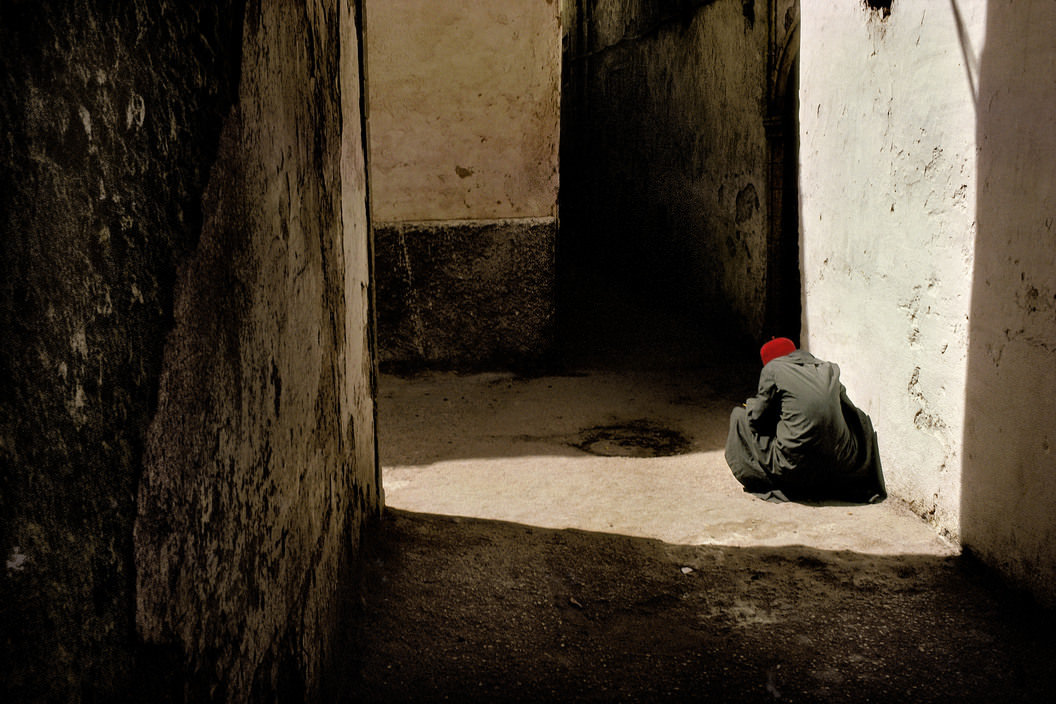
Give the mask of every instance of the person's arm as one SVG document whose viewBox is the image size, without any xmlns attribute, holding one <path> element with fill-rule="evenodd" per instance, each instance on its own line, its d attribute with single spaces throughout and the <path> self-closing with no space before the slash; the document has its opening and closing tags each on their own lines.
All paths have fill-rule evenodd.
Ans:
<svg viewBox="0 0 1056 704">
<path fill-rule="evenodd" d="M 756 396 L 748 399 L 745 404 L 749 426 L 756 433 L 762 435 L 772 435 L 776 427 L 776 423 L 780 412 L 780 401 L 778 397 L 778 388 L 772 375 L 768 375 L 764 372 L 761 376 Z"/>
</svg>

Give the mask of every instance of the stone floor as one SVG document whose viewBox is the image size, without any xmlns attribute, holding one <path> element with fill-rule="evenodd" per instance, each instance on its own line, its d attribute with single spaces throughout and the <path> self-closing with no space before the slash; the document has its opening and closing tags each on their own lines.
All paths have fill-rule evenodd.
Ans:
<svg viewBox="0 0 1056 704">
<path fill-rule="evenodd" d="M 549 375 L 427 373 L 408 377 L 384 376 L 380 383 L 379 438 L 387 511 L 366 562 L 362 619 L 356 634 L 349 701 L 1048 701 L 1056 691 L 1053 616 L 1003 588 L 895 499 L 876 505 L 769 504 L 742 492 L 722 460 L 729 410 L 753 390 L 757 368 L 712 359 L 674 368 L 630 371 L 627 365 L 586 365 Z"/>
<path fill-rule="evenodd" d="M 511 374 L 433 374 L 411 378 L 385 377 L 381 386 L 380 449 L 387 506 L 409 511 L 509 521 L 548 528 L 599 531 L 682 544 L 748 547 L 790 545 L 888 555 L 903 554 L 951 555 L 955 549 L 897 502 L 860 506 L 815 506 L 767 503 L 743 492 L 730 473 L 723 458 L 734 379 L 717 393 L 705 369 L 670 372 L 597 371 L 522 379 Z M 681 454 L 652 457 L 665 438 L 681 436 L 687 440 Z"/>
</svg>

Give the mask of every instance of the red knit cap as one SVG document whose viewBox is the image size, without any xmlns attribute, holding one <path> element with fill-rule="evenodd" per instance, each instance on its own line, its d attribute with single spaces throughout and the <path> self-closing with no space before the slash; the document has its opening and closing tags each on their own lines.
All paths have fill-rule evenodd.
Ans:
<svg viewBox="0 0 1056 704">
<path fill-rule="evenodd" d="M 774 359 L 788 354 L 795 351 L 796 347 L 792 340 L 783 337 L 773 339 L 762 346 L 760 353 L 761 358 L 764 366 Z"/>
</svg>

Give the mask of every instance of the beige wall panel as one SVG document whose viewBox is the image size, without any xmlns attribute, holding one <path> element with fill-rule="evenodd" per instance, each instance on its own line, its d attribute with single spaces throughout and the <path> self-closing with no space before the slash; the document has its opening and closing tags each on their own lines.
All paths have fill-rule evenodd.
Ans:
<svg viewBox="0 0 1056 704">
<path fill-rule="evenodd" d="M 366 8 L 374 217 L 379 221 L 459 220 L 557 216 L 559 88 L 561 57 L 559 3 L 555 0 L 505 0 L 483 3 L 466 0 L 368 0 Z"/>
</svg>

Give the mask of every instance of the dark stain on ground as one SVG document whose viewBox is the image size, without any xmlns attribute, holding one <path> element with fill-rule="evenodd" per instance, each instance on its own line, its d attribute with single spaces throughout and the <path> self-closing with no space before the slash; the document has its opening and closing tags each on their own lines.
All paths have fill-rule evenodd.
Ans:
<svg viewBox="0 0 1056 704">
<path fill-rule="evenodd" d="M 687 454 L 692 448 L 692 443 L 688 438 L 678 431 L 661 426 L 647 420 L 633 420 L 625 423 L 594 427 L 583 430 L 575 441 L 571 442 L 572 446 L 594 455 L 609 457 L 661 457 Z"/>
</svg>

